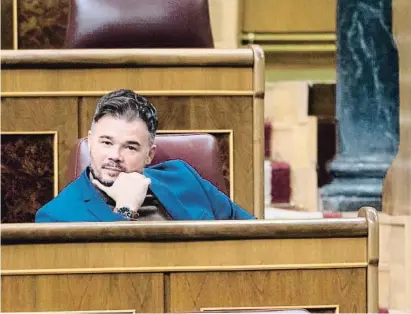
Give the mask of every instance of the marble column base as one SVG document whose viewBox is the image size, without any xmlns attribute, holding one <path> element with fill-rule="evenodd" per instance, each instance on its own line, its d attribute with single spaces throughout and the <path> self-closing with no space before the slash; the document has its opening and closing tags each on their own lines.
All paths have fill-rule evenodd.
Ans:
<svg viewBox="0 0 411 314">
<path fill-rule="evenodd" d="M 330 164 L 330 171 L 333 175 L 335 179 L 328 185 L 324 186 L 321 190 L 321 194 L 324 210 L 329 211 L 355 211 L 364 206 L 374 206 L 377 210 L 381 210 L 381 204 L 383 180 L 387 170 L 395 155 L 370 155 L 365 157 L 339 156 Z"/>
</svg>

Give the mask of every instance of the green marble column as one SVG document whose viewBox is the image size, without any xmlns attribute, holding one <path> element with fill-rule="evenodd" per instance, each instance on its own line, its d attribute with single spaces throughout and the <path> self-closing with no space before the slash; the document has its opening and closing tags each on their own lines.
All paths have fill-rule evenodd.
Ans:
<svg viewBox="0 0 411 314">
<path fill-rule="evenodd" d="M 373 206 L 381 210 L 382 182 L 387 170 L 393 159 L 398 148 L 399 134 L 398 58 L 392 31 L 391 0 L 339 0 L 337 6 L 337 69 L 336 112 L 338 123 L 338 149 L 336 157 L 330 165 L 330 170 L 334 178 L 332 183 L 322 188 L 321 193 L 325 210 L 340 211 L 347 211 L 356 210 L 363 206 Z"/>
</svg>

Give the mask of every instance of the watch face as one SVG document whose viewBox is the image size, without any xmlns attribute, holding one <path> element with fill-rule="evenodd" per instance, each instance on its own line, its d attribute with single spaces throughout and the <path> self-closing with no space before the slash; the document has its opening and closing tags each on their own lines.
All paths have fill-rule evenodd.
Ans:
<svg viewBox="0 0 411 314">
<path fill-rule="evenodd" d="M 131 219 L 132 219 L 133 214 L 131 210 L 129 208 L 125 207 L 122 207 L 117 209 L 117 213 L 121 215 L 126 218 Z"/>
</svg>

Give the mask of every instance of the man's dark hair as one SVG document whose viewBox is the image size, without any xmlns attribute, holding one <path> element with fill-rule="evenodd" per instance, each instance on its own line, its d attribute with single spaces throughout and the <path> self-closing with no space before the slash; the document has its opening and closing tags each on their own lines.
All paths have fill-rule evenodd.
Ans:
<svg viewBox="0 0 411 314">
<path fill-rule="evenodd" d="M 98 121 L 103 117 L 108 115 L 114 117 L 124 119 L 128 121 L 132 121 L 138 118 L 144 121 L 147 126 L 150 136 L 150 142 L 153 144 L 156 133 L 158 124 L 156 108 L 144 97 L 132 91 L 132 90 L 121 89 L 109 93 L 104 96 L 98 101 L 93 118 L 93 123 Z"/>
</svg>

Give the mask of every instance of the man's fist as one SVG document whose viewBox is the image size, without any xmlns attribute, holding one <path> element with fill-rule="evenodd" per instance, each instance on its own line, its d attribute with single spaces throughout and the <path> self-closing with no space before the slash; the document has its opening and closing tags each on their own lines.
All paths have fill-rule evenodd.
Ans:
<svg viewBox="0 0 411 314">
<path fill-rule="evenodd" d="M 94 179 L 92 183 L 101 190 L 103 191 L 109 196 L 116 202 L 116 208 L 127 207 L 136 213 L 143 203 L 145 199 L 149 185 L 151 184 L 151 180 L 140 173 L 134 172 L 129 173 L 121 172 L 116 179 L 112 186 L 108 187 L 103 185 L 99 181 Z"/>
</svg>

